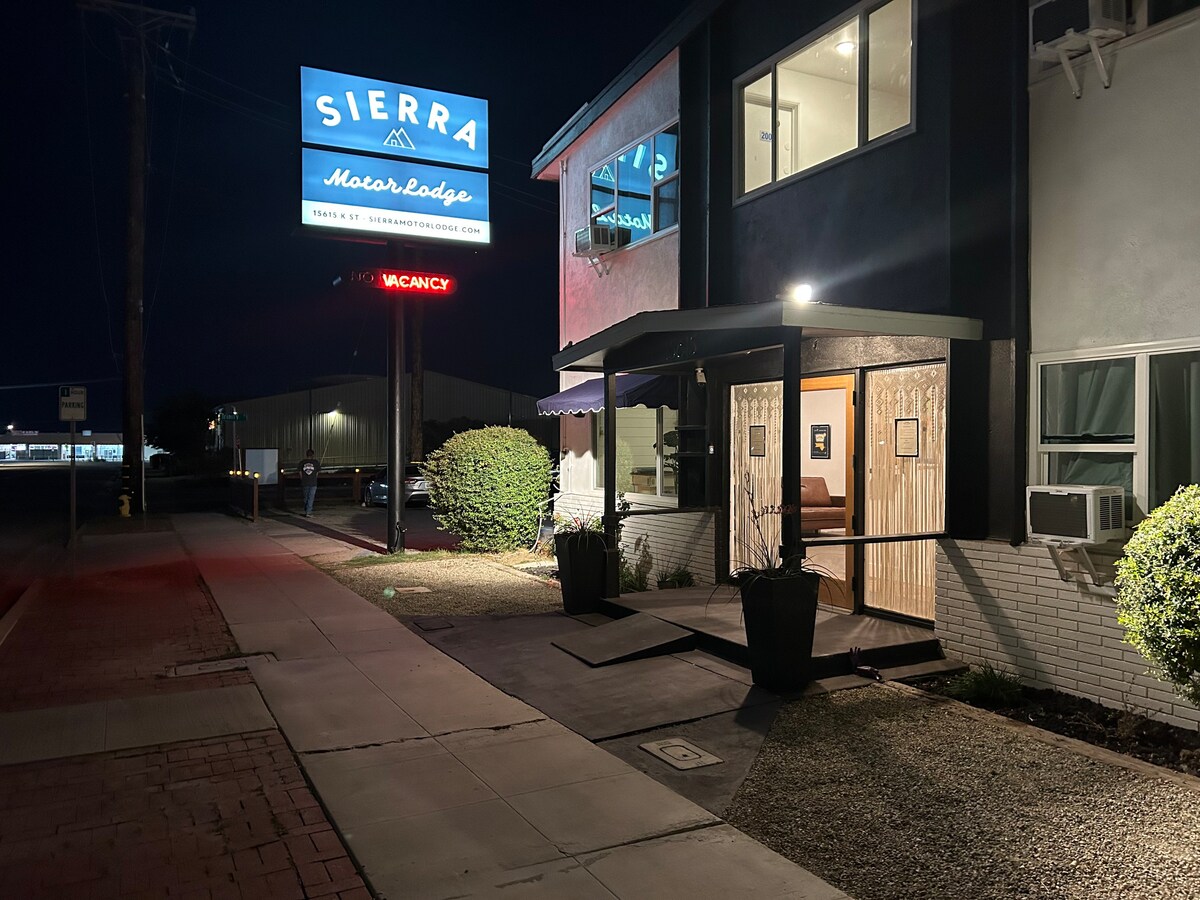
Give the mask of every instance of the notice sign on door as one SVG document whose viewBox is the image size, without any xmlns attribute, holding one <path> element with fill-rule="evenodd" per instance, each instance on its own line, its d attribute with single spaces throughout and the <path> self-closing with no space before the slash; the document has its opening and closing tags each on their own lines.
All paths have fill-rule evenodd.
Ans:
<svg viewBox="0 0 1200 900">
<path fill-rule="evenodd" d="M 919 435 L 920 431 L 918 418 L 896 418 L 895 423 L 895 457 L 919 458 Z"/>
<path fill-rule="evenodd" d="M 75 421 L 84 421 L 87 417 L 87 388 L 78 386 L 61 386 L 59 390 L 59 419 L 64 422 Z"/>
<path fill-rule="evenodd" d="M 749 428 L 749 453 L 750 457 L 766 457 L 766 425 L 751 425 Z"/>
</svg>

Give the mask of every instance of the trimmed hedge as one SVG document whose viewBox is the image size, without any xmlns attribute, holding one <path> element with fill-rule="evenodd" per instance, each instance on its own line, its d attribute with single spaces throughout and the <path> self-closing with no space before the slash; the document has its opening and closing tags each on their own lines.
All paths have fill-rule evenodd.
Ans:
<svg viewBox="0 0 1200 900">
<path fill-rule="evenodd" d="M 1175 685 L 1177 693 L 1200 707 L 1200 486 L 1192 485 L 1179 488 L 1174 496 L 1152 512 L 1137 528 L 1125 549 L 1125 556 L 1117 562 L 1118 620 L 1126 630 L 1126 640 L 1151 661 L 1160 678 Z"/>
<path fill-rule="evenodd" d="M 430 455 L 423 465 L 431 503 L 436 508 L 435 517 L 441 527 L 462 536 L 462 549 L 481 552 L 499 552 L 531 546 L 537 538 L 550 487 L 551 463 L 548 452 L 527 431 L 506 427 L 487 427 L 456 434 Z"/>
</svg>

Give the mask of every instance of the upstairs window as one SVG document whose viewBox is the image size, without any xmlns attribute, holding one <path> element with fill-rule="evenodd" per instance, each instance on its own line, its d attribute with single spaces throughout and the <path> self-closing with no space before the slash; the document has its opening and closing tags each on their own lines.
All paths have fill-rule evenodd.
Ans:
<svg viewBox="0 0 1200 900">
<path fill-rule="evenodd" d="M 741 103 L 742 195 L 806 171 L 912 125 L 912 42 L 913 0 L 892 0 L 860 6 L 858 11 L 797 48 L 793 47 L 747 78 L 739 88 Z"/>
<path fill-rule="evenodd" d="M 597 168 L 591 175 L 590 204 L 590 224 L 609 225 L 615 229 L 617 248 L 630 245 L 678 224 L 678 125 L 674 125 L 638 143 Z"/>
</svg>

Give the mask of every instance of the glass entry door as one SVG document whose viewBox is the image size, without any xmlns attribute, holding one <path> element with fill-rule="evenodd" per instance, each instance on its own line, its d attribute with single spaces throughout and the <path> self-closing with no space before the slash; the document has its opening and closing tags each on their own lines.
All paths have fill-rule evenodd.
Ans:
<svg viewBox="0 0 1200 900">
<path fill-rule="evenodd" d="M 865 410 L 864 534 L 873 536 L 939 532 L 944 529 L 945 491 L 946 367 L 944 362 L 870 371 L 866 373 Z M 934 619 L 936 570 L 934 540 L 870 544 L 864 547 L 864 604 L 869 607 L 926 620 Z"/>
<path fill-rule="evenodd" d="M 772 553 L 779 547 L 782 461 L 782 382 L 776 381 L 731 386 L 730 508 L 730 569 L 757 564 L 765 552 Z M 801 461 L 801 533 L 805 538 L 836 538 L 851 534 L 855 480 L 851 466 L 854 444 L 853 375 L 806 378 L 801 383 L 802 456 Z M 809 546 L 808 558 L 825 576 L 819 597 L 821 603 L 847 610 L 854 609 L 853 575 L 854 555 L 851 546 Z"/>
</svg>

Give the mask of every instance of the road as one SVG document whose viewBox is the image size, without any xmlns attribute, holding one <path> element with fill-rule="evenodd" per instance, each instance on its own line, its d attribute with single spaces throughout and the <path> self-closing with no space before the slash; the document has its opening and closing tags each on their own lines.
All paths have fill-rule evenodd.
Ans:
<svg viewBox="0 0 1200 900">
<path fill-rule="evenodd" d="M 52 565 L 67 542 L 69 526 L 69 465 L 61 463 L 0 462 L 0 563 L 0 616 L 12 605 L 32 580 Z M 77 467 L 77 520 L 79 524 L 100 515 L 110 515 L 115 509 L 114 499 L 119 481 L 119 466 L 111 463 L 79 463 Z"/>
</svg>

